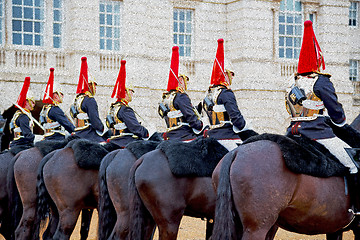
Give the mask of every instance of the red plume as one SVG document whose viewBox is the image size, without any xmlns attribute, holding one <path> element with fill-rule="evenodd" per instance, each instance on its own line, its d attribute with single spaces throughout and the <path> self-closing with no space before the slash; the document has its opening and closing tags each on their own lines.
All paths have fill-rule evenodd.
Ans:
<svg viewBox="0 0 360 240">
<path fill-rule="evenodd" d="M 167 91 L 174 90 L 178 87 L 178 79 L 179 61 L 179 48 L 178 46 L 174 46 L 172 49 L 172 55 L 170 69 L 169 78 L 168 82 Z"/>
<path fill-rule="evenodd" d="M 301 50 L 300 53 L 298 65 L 298 73 L 300 74 L 304 73 L 320 71 L 320 70 L 321 65 L 324 71 L 325 67 L 324 59 L 322 53 L 322 52 L 316 38 L 314 31 L 313 32 L 312 22 L 308 20 L 304 22 L 304 31 Z"/>
<path fill-rule="evenodd" d="M 123 98 L 125 98 L 126 86 L 125 87 L 126 77 L 126 67 L 125 69 L 126 62 L 125 60 L 121 60 L 121 65 L 117 79 L 112 93 L 111 98 L 113 98 L 116 96 L 117 99 L 119 100 Z"/>
<path fill-rule="evenodd" d="M 50 68 L 50 74 L 48 82 L 46 87 L 45 92 L 43 99 L 43 103 L 48 104 L 52 104 L 53 102 L 52 97 L 53 99 L 53 94 L 54 76 L 54 68 Z"/>
<path fill-rule="evenodd" d="M 86 57 L 82 57 L 81 60 L 81 68 L 80 73 L 79 80 L 76 92 L 76 94 L 83 93 L 89 91 L 88 74 L 88 70 L 87 59 Z"/>
<path fill-rule="evenodd" d="M 26 103 L 26 98 L 28 90 L 30 86 L 30 77 L 26 77 L 24 81 L 22 89 L 17 100 L 17 104 L 21 107 L 24 108 Z"/>
<path fill-rule="evenodd" d="M 211 78 L 211 85 L 218 85 L 224 83 L 225 83 L 224 68 L 224 40 L 222 39 L 218 39 L 218 46 L 216 54 L 216 57 L 214 61 L 212 73 Z"/>
</svg>

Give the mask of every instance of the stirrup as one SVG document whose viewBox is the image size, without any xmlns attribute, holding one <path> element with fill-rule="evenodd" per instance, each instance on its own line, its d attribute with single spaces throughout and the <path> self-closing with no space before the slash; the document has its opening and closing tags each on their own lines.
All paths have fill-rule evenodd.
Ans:
<svg viewBox="0 0 360 240">
<path fill-rule="evenodd" d="M 352 213 L 353 215 L 358 216 L 360 215 L 360 212 L 354 212 L 354 210 L 352 209 L 348 209 L 348 212 Z"/>
</svg>

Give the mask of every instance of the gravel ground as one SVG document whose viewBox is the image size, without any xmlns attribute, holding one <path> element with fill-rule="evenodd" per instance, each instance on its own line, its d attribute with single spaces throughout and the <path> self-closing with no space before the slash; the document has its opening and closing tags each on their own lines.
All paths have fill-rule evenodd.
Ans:
<svg viewBox="0 0 360 240">
<path fill-rule="evenodd" d="M 178 240 L 205 240 L 205 232 L 206 222 L 200 219 L 192 218 L 188 217 L 184 217 L 181 223 L 180 228 L 178 235 Z M 316 235 L 312 236 L 296 234 L 279 229 L 276 235 L 275 240 L 311 240 L 326 240 L 325 235 Z M 93 222 L 91 226 L 89 240 L 96 240 L 97 228 L 97 216 L 95 213 L 93 217 Z M 80 235 L 79 234 L 80 229 L 79 228 L 79 222 L 70 240 L 78 240 Z M 354 239 L 352 232 L 346 232 L 343 236 L 343 240 L 350 240 Z M 155 239 L 158 239 L 158 236 L 156 232 Z"/>
</svg>

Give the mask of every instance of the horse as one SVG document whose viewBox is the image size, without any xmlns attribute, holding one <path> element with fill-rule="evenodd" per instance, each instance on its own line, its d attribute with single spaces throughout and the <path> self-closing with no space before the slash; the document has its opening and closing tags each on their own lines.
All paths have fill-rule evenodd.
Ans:
<svg viewBox="0 0 360 240">
<path fill-rule="evenodd" d="M 99 173 L 99 206 L 98 210 L 99 222 L 98 226 L 99 240 L 106 239 L 126 239 L 129 231 L 129 218 L 128 185 L 128 180 L 130 169 L 136 160 L 145 153 L 155 149 L 156 146 L 160 143 L 160 139 L 153 139 L 153 141 L 139 141 L 133 142 L 127 145 L 126 148 L 122 149 L 116 153 L 113 158 L 107 157 L 104 158 L 101 163 Z"/>
<path fill-rule="evenodd" d="M 181 219 L 183 215 L 194 217 L 207 219 L 207 226 L 206 239 L 210 238 L 212 231 L 212 220 L 214 217 L 216 196 L 212 184 L 211 174 L 212 170 L 220 159 L 228 150 L 221 150 L 217 153 L 215 149 L 224 148 L 214 139 L 212 139 L 207 147 L 208 151 L 205 157 L 209 158 L 216 155 L 212 160 L 205 161 L 205 165 L 209 165 L 205 172 L 203 165 L 200 170 L 204 170 L 202 173 L 189 175 L 185 174 L 183 176 L 175 175 L 171 169 L 171 164 L 168 159 L 168 154 L 166 155 L 160 145 L 157 149 L 145 154 L 135 162 L 130 172 L 130 182 L 129 186 L 130 200 L 130 231 L 129 235 L 131 240 L 144 239 L 148 239 L 150 233 L 150 229 L 156 224 L 159 230 L 159 239 L 164 240 L 169 240 L 176 239 Z M 205 149 L 205 143 L 201 143 L 204 139 L 200 138 L 194 141 L 198 141 L 202 144 L 202 148 L 197 145 L 191 146 L 190 143 L 174 143 L 173 147 L 181 149 L 175 153 L 184 159 L 194 160 L 194 152 L 190 151 L 185 156 L 185 152 L 180 146 L 183 144 L 189 145 L 190 148 Z M 268 239 L 272 239 L 276 232 L 275 229 L 273 233 L 268 235 Z M 187 168 L 192 169 L 191 163 Z"/>
<path fill-rule="evenodd" d="M 43 220 L 46 216 L 50 209 L 55 209 L 59 216 L 59 221 L 55 232 L 51 239 L 69 239 L 75 227 L 80 212 L 84 209 L 90 209 L 90 213 L 97 208 L 98 202 L 98 177 L 99 159 L 110 157 L 116 153 L 115 146 L 111 145 L 106 149 L 97 144 L 84 139 L 71 141 L 66 147 L 56 151 L 51 157 L 42 159 L 38 168 L 37 195 L 37 217 L 38 221 Z M 77 143 L 77 147 L 85 147 L 83 154 L 88 155 L 89 158 L 93 158 L 94 162 L 89 163 L 85 162 L 80 163 L 76 161 L 74 147 Z M 80 148 L 78 152 L 83 152 Z M 40 225 L 40 222 L 35 223 Z"/>
<path fill-rule="evenodd" d="M 347 189 L 342 176 L 324 177 L 317 177 L 292 171 L 285 163 L 284 152 L 276 141 L 260 140 L 247 143 L 230 152 L 223 158 L 215 169 L 212 178 L 217 194 L 215 221 L 213 239 L 232 239 L 253 240 L 264 239 L 266 235 L 274 225 L 289 231 L 307 235 L 326 234 L 327 239 L 342 239 L 342 232 L 352 227 L 356 238 L 359 239 L 360 230 L 356 222 L 352 222 L 355 216 L 347 210 L 351 208 L 350 198 L 346 193 Z M 337 129 L 335 133 L 341 130 Z"/>
</svg>

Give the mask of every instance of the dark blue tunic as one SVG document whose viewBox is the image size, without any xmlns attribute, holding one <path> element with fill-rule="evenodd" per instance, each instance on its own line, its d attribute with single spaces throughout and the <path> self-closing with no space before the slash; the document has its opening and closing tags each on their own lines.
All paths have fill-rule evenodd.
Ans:
<svg viewBox="0 0 360 240">
<path fill-rule="evenodd" d="M 98 108 L 98 106 L 96 100 L 92 97 L 85 96 L 81 106 L 82 111 L 83 111 L 88 114 L 90 124 L 92 124 L 90 126 L 83 130 L 75 131 L 75 135 L 95 142 L 101 142 L 106 140 L 101 136 L 100 136 L 95 132 L 97 131 L 102 133 L 104 131 L 104 127 L 99 117 Z"/>
<path fill-rule="evenodd" d="M 177 129 L 165 133 L 166 135 L 166 139 L 177 139 L 182 141 L 187 140 L 193 139 L 197 137 L 193 131 L 192 128 L 193 128 L 200 131 L 202 129 L 203 125 L 203 124 L 198 118 L 194 112 L 189 96 L 185 93 L 180 93 L 179 91 L 174 99 L 174 100 L 173 104 L 175 108 L 176 109 L 181 111 L 183 115 L 184 122 L 189 124 L 189 126 L 185 125 L 184 125 Z"/>
<path fill-rule="evenodd" d="M 48 113 L 48 117 L 52 120 L 57 122 L 62 126 L 66 129 L 65 130 L 71 133 L 74 131 L 75 127 L 67 118 L 61 108 L 57 106 L 52 106 L 49 111 Z M 45 137 L 45 140 L 62 140 L 66 137 L 64 135 L 56 132 L 50 136 Z"/>
<path fill-rule="evenodd" d="M 315 83 L 313 89 L 316 96 L 320 98 L 323 102 L 325 107 L 326 108 L 331 119 L 335 124 L 341 124 L 345 123 L 346 119 L 342 104 L 338 102 L 337 96 L 335 92 L 335 89 L 331 81 L 329 76 L 325 75 L 319 75 L 318 79 Z M 325 118 L 321 116 L 316 119 L 311 121 L 292 121 L 291 124 L 287 130 L 288 134 L 298 135 L 300 134 L 314 140 L 330 138 L 335 137 L 331 127 L 325 123 Z"/>
<path fill-rule="evenodd" d="M 224 88 L 221 92 L 218 97 L 217 102 L 218 106 L 223 104 L 229 116 L 232 123 L 233 124 L 227 123 L 223 126 L 222 127 L 213 129 L 208 131 L 208 135 L 216 139 L 238 139 L 240 138 L 238 134 L 233 131 L 233 126 L 237 127 L 240 131 L 241 130 L 245 127 L 246 122 L 239 109 L 237 103 L 235 96 L 232 90 Z"/>
<path fill-rule="evenodd" d="M 35 137 L 29 125 L 30 121 L 30 119 L 26 114 L 22 113 L 16 120 L 15 122 L 17 126 L 19 126 L 22 132 L 22 135 L 23 137 L 13 141 L 10 144 L 10 148 L 21 145 L 29 145 L 33 144 Z"/>
<path fill-rule="evenodd" d="M 124 129 L 124 133 L 131 133 L 138 137 L 136 137 L 130 136 L 132 135 L 127 135 L 119 137 L 114 138 L 109 140 L 110 142 L 114 143 L 123 148 L 124 147 L 129 143 L 136 140 L 142 140 L 140 139 L 149 137 L 149 133 L 148 130 L 139 123 L 132 108 L 128 106 L 122 105 L 120 109 L 117 114 L 118 119 L 122 121 L 127 127 L 128 128 Z"/>
</svg>

